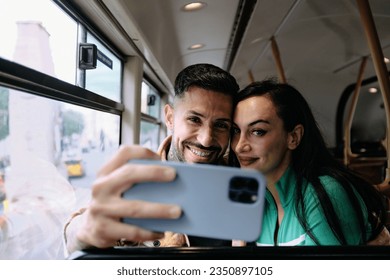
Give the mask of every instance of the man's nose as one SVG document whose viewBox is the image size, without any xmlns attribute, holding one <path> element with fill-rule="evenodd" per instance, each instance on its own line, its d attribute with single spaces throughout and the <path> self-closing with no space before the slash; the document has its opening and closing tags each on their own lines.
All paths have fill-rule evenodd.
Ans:
<svg viewBox="0 0 390 280">
<path fill-rule="evenodd" d="M 214 137 L 214 132 L 212 128 L 213 127 L 205 126 L 199 130 L 198 135 L 198 142 L 205 147 L 208 147 L 213 145 Z"/>
</svg>

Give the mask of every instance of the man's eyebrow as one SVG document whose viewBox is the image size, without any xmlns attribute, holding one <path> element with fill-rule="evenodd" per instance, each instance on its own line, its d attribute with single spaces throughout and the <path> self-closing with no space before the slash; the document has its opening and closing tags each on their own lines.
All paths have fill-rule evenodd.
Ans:
<svg viewBox="0 0 390 280">
<path fill-rule="evenodd" d="M 223 121 L 227 122 L 232 123 L 232 120 L 229 118 L 219 118 L 218 121 Z"/>
<path fill-rule="evenodd" d="M 200 117 L 204 117 L 204 115 L 198 112 L 193 110 L 190 110 L 186 113 L 189 114 L 195 115 Z"/>
<path fill-rule="evenodd" d="M 189 115 L 195 115 L 200 117 L 204 117 L 202 118 L 206 117 L 202 114 L 198 112 L 193 110 L 190 110 L 186 113 Z M 231 122 L 233 121 L 229 118 L 220 118 L 216 120 L 221 121 Z"/>
</svg>

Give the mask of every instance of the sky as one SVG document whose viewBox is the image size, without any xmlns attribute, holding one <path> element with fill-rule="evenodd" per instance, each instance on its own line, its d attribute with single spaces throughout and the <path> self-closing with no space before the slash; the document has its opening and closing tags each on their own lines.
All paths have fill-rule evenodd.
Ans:
<svg viewBox="0 0 390 280">
<path fill-rule="evenodd" d="M 42 23 L 50 35 L 50 45 L 52 49 L 52 54 L 54 62 L 56 77 L 74 84 L 75 76 L 75 69 L 76 45 L 75 41 L 77 37 L 77 25 L 70 17 L 63 12 L 50 0 L 0 0 L 0 34 L 1 38 L 0 45 L 0 57 L 12 60 L 16 39 L 17 32 L 16 21 L 37 21 Z"/>
</svg>

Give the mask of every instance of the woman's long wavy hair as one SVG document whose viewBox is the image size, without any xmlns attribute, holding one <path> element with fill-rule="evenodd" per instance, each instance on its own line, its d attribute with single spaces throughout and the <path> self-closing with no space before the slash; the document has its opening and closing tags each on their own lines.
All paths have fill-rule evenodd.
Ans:
<svg viewBox="0 0 390 280">
<path fill-rule="evenodd" d="M 363 238 L 366 242 L 375 238 L 383 228 L 386 221 L 386 208 L 382 196 L 375 187 L 347 168 L 334 158 L 327 147 L 318 125 L 307 102 L 300 92 L 290 85 L 279 83 L 274 79 L 269 79 L 252 83 L 238 93 L 234 104 L 253 96 L 266 96 L 272 101 L 277 110 L 277 114 L 282 120 L 286 131 L 291 132 L 297 124 L 304 125 L 304 133 L 300 145 L 292 153 L 292 161 L 291 165 L 296 174 L 297 180 L 295 207 L 299 221 L 312 239 L 319 245 L 318 239 L 314 235 L 308 226 L 305 214 L 304 194 L 307 184 L 312 184 L 317 195 L 328 223 L 341 245 L 347 245 L 346 238 L 342 230 L 341 223 L 328 195 L 319 179 L 319 176 L 327 175 L 335 178 L 346 192 L 355 211 L 361 230 Z M 366 236 L 365 215 L 356 194 L 359 194 L 367 209 L 368 217 L 372 230 L 371 236 Z M 237 162 L 232 150 L 231 163 Z"/>
</svg>

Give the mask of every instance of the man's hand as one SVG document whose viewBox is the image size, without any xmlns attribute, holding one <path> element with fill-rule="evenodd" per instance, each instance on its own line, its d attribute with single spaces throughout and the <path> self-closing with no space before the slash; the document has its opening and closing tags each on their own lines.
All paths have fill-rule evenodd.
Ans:
<svg viewBox="0 0 390 280">
<path fill-rule="evenodd" d="M 121 218 L 125 217 L 134 218 L 157 218 L 172 219 L 179 218 L 181 214 L 181 210 L 179 206 L 133 200 L 126 200 L 122 199 L 122 193 L 137 183 L 149 181 L 150 182 L 168 182 L 174 180 L 176 174 L 174 169 L 166 166 L 149 166 L 127 163 L 132 159 L 149 159 L 160 160 L 159 156 L 148 149 L 138 146 L 122 146 L 112 159 L 104 165 L 99 172 L 96 180 L 92 186 L 92 199 L 90 205 L 84 212 L 73 219 L 68 225 L 65 230 L 68 251 L 71 252 L 93 246 L 100 248 L 115 246 L 116 242 L 121 239 L 129 241 L 140 242 L 148 240 L 154 240 L 163 238 L 164 234 L 149 231 L 133 225 L 126 224 L 121 222 Z"/>
</svg>

